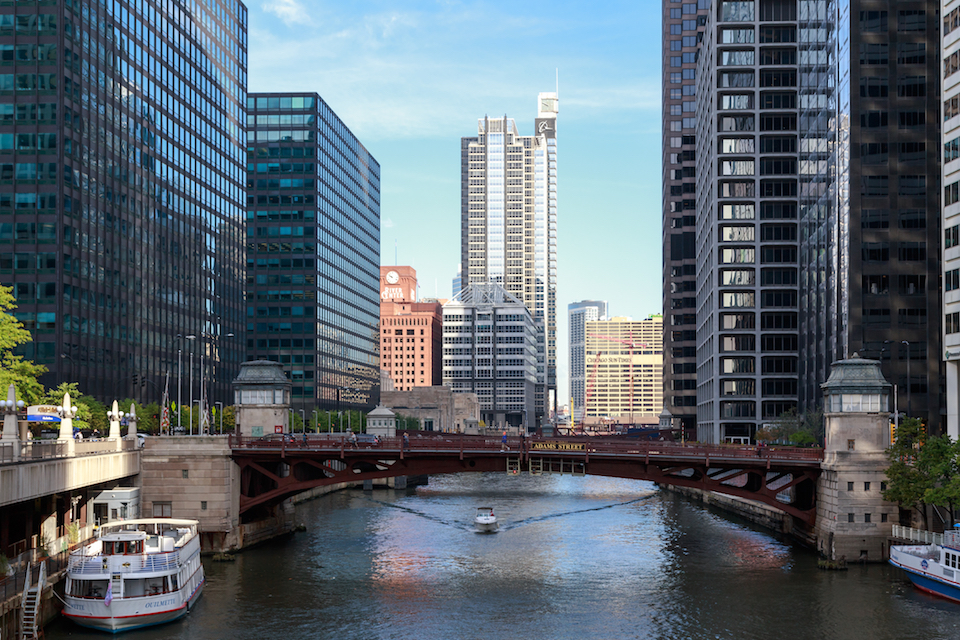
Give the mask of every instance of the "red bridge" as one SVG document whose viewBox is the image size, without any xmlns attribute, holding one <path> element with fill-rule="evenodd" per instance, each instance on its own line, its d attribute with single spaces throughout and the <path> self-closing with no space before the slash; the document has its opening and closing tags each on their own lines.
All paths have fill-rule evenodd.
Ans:
<svg viewBox="0 0 960 640">
<path fill-rule="evenodd" d="M 230 437 L 231 453 L 241 472 L 240 512 L 244 519 L 256 519 L 284 499 L 317 486 L 394 477 L 466 472 L 547 473 L 585 474 L 653 481 L 660 484 L 690 487 L 759 501 L 786 512 L 809 527 L 815 522 L 817 485 L 823 453 L 822 449 L 689 444 L 643 441 L 622 437 L 509 438 L 504 452 L 500 438 L 451 434 L 413 435 L 406 444 L 401 438 L 384 438 L 380 443 L 363 441 L 355 445 L 340 434 L 308 435 L 304 436 Z"/>
</svg>

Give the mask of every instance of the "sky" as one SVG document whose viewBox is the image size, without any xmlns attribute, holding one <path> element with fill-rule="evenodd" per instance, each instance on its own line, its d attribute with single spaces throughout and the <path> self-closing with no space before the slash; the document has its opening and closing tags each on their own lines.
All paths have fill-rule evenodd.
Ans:
<svg viewBox="0 0 960 640">
<path fill-rule="evenodd" d="M 607 301 L 610 314 L 641 319 L 662 311 L 660 2 L 615 1 L 534 3 L 440 0 L 407 1 L 247 0 L 249 12 L 248 91 L 317 91 L 379 162 L 381 173 L 381 265 L 411 265 L 417 272 L 421 297 L 449 298 L 460 257 L 460 138 L 475 136 L 479 118 L 507 116 L 515 120 L 521 135 L 532 135 L 539 92 L 555 91 L 559 76 L 557 313 L 558 329 L 558 404 L 569 403 L 567 304 L 586 299 Z"/>
</svg>

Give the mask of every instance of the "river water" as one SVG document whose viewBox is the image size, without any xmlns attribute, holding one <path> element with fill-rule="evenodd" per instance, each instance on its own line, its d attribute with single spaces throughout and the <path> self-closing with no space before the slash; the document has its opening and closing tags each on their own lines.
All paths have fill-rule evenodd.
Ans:
<svg viewBox="0 0 960 640">
<path fill-rule="evenodd" d="M 927 640 L 960 638 L 960 605 L 918 593 L 900 572 L 887 565 L 852 566 L 848 571 L 818 571 L 816 553 L 792 545 L 735 518 L 658 490 L 652 483 L 594 477 L 465 474 L 432 477 L 429 485 L 415 490 L 340 491 L 299 506 L 297 516 L 308 531 L 239 554 L 233 563 L 204 562 L 208 584 L 196 608 L 184 619 L 166 626 L 125 634 L 127 639 L 355 639 L 359 640 L 542 639 L 814 639 Z M 494 506 L 502 527 L 498 534 L 475 533 L 471 523 L 477 506 Z M 45 630 L 48 639 L 106 637 L 59 620 Z"/>
</svg>

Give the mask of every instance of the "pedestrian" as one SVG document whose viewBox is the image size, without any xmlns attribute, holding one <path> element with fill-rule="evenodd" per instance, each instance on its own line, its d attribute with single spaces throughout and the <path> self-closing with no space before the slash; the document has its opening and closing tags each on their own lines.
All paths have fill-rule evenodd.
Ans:
<svg viewBox="0 0 960 640">
<path fill-rule="evenodd" d="M 408 452 L 410 449 L 410 443 L 408 434 L 406 433 L 407 432 L 403 433 L 403 448 L 407 450 Z"/>
<path fill-rule="evenodd" d="M 502 437 L 501 440 L 501 451 L 507 451 L 509 450 L 507 446 L 507 431 L 503 431 Z"/>
<path fill-rule="evenodd" d="M 356 433 L 351 431 L 350 436 L 350 442 L 354 448 L 358 448 L 358 442 Z"/>
</svg>

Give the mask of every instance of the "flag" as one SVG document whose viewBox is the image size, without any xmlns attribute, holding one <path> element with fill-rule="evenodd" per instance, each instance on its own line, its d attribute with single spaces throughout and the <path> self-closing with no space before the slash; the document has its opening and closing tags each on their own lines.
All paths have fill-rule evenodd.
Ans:
<svg viewBox="0 0 960 640">
<path fill-rule="evenodd" d="M 169 383 L 169 372 L 168 370 L 161 406 L 162 404 L 162 411 L 160 423 L 160 433 L 163 434 L 169 433 L 170 422 L 169 417 L 168 397 Z"/>
<path fill-rule="evenodd" d="M 206 395 L 206 386 L 201 378 L 201 390 L 200 413 L 198 423 L 199 433 L 204 434 L 209 433 L 209 427 L 210 423 L 209 418 L 209 408 Z"/>
<path fill-rule="evenodd" d="M 110 606 L 112 602 L 113 598 L 112 589 L 112 579 L 108 584 L 104 601 L 106 606 Z"/>
</svg>

